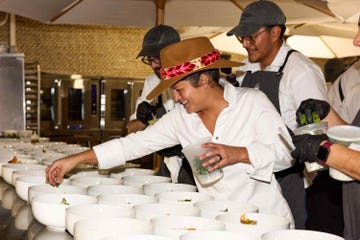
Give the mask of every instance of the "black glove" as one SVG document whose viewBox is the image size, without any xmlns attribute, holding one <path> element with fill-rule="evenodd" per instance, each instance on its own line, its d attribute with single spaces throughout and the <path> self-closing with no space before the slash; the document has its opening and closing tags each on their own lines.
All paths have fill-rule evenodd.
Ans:
<svg viewBox="0 0 360 240">
<path fill-rule="evenodd" d="M 326 117 L 330 110 L 330 106 L 326 101 L 314 99 L 309 99 L 302 101 L 297 111 L 296 112 L 296 120 L 299 125 L 304 125 L 316 122 L 321 120 Z M 321 118 L 316 121 L 314 121 L 317 117 Z"/>
<path fill-rule="evenodd" d="M 326 134 L 316 135 L 305 134 L 301 135 L 293 136 L 292 140 L 296 148 L 290 155 L 300 163 L 304 163 L 305 161 L 312 162 L 316 162 L 317 158 L 317 155 L 320 145 L 321 142 L 328 139 L 327 135 Z"/>
<path fill-rule="evenodd" d="M 156 107 L 145 101 L 143 101 L 138 105 L 136 115 L 137 119 L 144 124 L 146 125 L 150 124 L 148 122 L 153 119 L 153 115 L 155 114 L 156 108 Z"/>
</svg>

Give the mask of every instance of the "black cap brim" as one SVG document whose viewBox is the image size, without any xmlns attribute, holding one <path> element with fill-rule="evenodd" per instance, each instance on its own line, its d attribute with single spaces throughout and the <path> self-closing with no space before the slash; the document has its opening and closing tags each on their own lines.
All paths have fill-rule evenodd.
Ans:
<svg viewBox="0 0 360 240">
<path fill-rule="evenodd" d="M 263 25 L 251 24 L 239 24 L 236 26 L 227 33 L 227 36 L 230 36 L 234 35 L 238 36 L 243 37 L 249 36 L 257 32 Z"/>
</svg>

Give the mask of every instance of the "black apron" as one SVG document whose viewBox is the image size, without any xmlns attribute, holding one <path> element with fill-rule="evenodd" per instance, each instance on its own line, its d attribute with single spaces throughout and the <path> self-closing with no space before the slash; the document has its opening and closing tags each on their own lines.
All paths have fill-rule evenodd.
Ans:
<svg viewBox="0 0 360 240">
<path fill-rule="evenodd" d="M 303 174 L 304 165 L 296 162 L 292 167 L 279 172 L 274 173 L 277 180 L 282 189 L 282 193 L 288 204 L 292 212 L 295 222 L 295 227 L 298 229 L 305 229 L 305 217 L 306 213 L 305 202 L 305 194 Z M 241 84 L 241 87 L 255 88 L 260 90 L 265 93 L 265 94 L 273 104 L 281 115 L 279 99 L 279 85 L 283 74 L 283 70 L 289 57 L 295 50 L 289 50 L 284 62 L 277 72 L 263 71 L 259 71 L 252 73 L 248 70 Z M 288 128 L 291 135 L 293 135 L 292 131 Z"/>
</svg>

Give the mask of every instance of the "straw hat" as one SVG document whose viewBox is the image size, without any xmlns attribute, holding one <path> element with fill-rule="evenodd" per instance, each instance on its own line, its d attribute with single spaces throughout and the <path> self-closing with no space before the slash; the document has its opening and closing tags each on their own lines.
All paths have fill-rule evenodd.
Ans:
<svg viewBox="0 0 360 240">
<path fill-rule="evenodd" d="M 169 45 L 161 50 L 160 55 L 162 68 L 160 72 L 162 81 L 147 95 L 147 99 L 150 100 L 156 97 L 180 80 L 191 74 L 208 69 L 227 68 L 239 66 L 243 65 L 243 63 L 221 59 L 219 51 L 215 49 L 210 40 L 206 37 L 197 37 L 188 39 Z"/>
</svg>

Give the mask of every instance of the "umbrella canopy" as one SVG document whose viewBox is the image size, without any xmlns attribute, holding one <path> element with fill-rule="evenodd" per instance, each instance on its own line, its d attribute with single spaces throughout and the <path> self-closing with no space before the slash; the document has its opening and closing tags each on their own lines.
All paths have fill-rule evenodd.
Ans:
<svg viewBox="0 0 360 240">
<path fill-rule="evenodd" d="M 30 0 L 0 0 L 0 11 L 8 12 L 44 22 L 49 23 L 84 24 L 105 24 L 118 25 L 141 26 L 149 27 L 161 23 L 176 26 L 222 26 L 233 27 L 238 23 L 241 13 L 245 6 L 255 0 L 100 0 Z M 326 1 L 315 0 L 315 4 L 304 0 L 274 0 L 285 12 L 288 24 L 297 24 L 307 22 L 324 22 L 333 20 L 335 16 L 330 10 Z M 341 0 L 343 2 L 352 0 Z M 316 2 L 322 2 L 320 5 Z"/>
<path fill-rule="evenodd" d="M 325 59 L 334 58 L 340 58 L 356 56 L 360 56 L 360 48 L 353 45 L 353 38 L 345 38 L 329 36 L 313 36 L 296 35 L 288 37 L 287 42 L 292 48 L 297 50 L 301 52 L 305 55 L 309 57 L 316 58 L 327 58 Z"/>
</svg>

